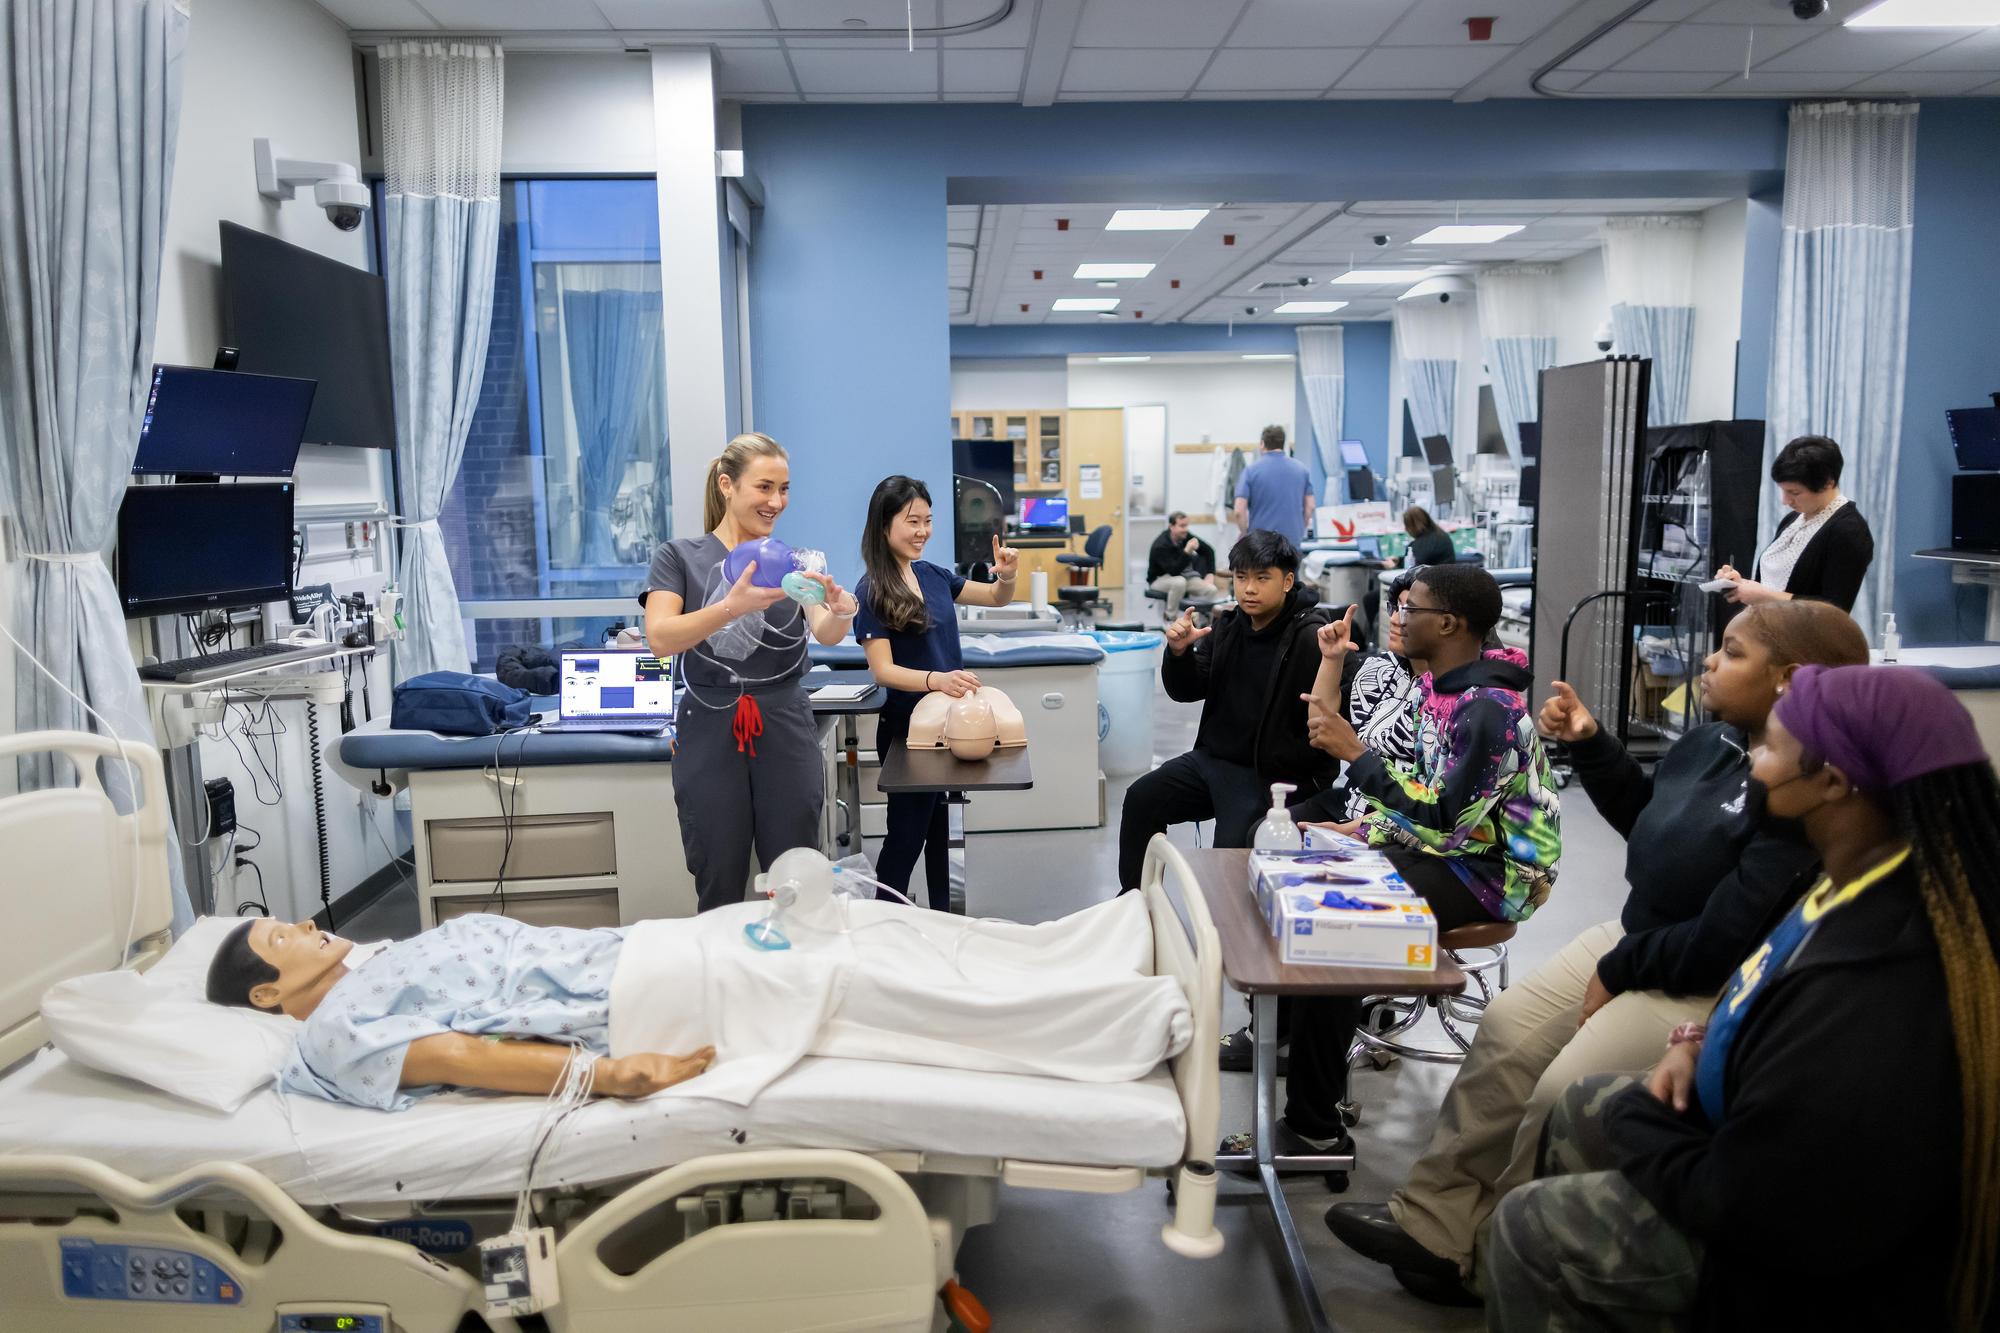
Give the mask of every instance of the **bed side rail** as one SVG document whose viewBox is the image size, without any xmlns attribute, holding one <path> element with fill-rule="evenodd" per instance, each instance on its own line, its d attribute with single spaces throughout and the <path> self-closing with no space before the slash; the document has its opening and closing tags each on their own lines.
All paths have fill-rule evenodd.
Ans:
<svg viewBox="0 0 2000 1333">
<path fill-rule="evenodd" d="M 1148 846 L 1140 880 L 1153 928 L 1156 975 L 1173 975 L 1183 986 L 1191 1006 L 1195 1032 L 1188 1047 L 1169 1064 L 1188 1126 L 1185 1155 L 1175 1182 L 1175 1216 L 1162 1232 L 1163 1242 L 1178 1255 L 1205 1258 L 1221 1253 L 1224 1239 L 1213 1223 L 1217 1186 L 1213 1158 L 1219 1134 L 1219 1072 L 1216 1054 L 1220 1038 L 1221 954 L 1219 938 L 1191 866 L 1164 835 L 1155 835 Z"/>
</svg>

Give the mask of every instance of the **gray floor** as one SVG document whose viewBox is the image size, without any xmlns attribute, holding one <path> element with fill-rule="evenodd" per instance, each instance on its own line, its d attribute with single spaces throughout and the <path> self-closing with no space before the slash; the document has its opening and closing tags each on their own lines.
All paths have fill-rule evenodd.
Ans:
<svg viewBox="0 0 2000 1333">
<path fill-rule="evenodd" d="M 1284 1329 L 1298 1322 L 1268 1213 L 1257 1202 L 1223 1206 L 1217 1220 L 1228 1241 L 1222 1256 L 1205 1262 L 1177 1258 L 1158 1239 L 1168 1213 L 1162 1185 L 1155 1183 L 1128 1195 L 1097 1196 L 1005 1190 L 998 1222 L 970 1234 L 961 1250 L 960 1277 L 1010 1333 L 1040 1330 L 1147 1331 L 1169 1327 L 1185 1333 Z M 1343 1328 L 1371 1330 L 1468 1330 L 1482 1327 L 1480 1312 L 1429 1306 L 1404 1293 L 1385 1269 L 1354 1256 L 1329 1235 L 1319 1217 L 1334 1199 L 1381 1200 L 1399 1182 L 1425 1141 L 1452 1068 L 1400 1062 L 1387 1071 L 1357 1070 L 1353 1087 L 1363 1107 L 1356 1172 L 1346 1195 L 1333 1196 L 1318 1177 L 1295 1178 L 1286 1186 L 1328 1313 Z M 974 835 L 969 842 L 967 896 L 972 912 L 1029 921 L 1057 917 L 1106 897 L 1115 884 L 1115 832 L 1125 784 L 1117 781 L 1106 795 L 1110 822 L 1099 830 Z M 1516 975 L 1532 968 L 1585 927 L 1615 916 L 1623 899 L 1623 845 L 1575 788 L 1562 811 L 1565 848 L 1559 890 L 1515 940 Z M 340 926 L 343 934 L 362 939 L 404 936 L 417 929 L 414 897 L 398 890 Z M 1162 759 L 1191 746 L 1199 707 L 1174 703 L 1159 693 L 1155 705 L 1155 753 Z M 1223 1077 L 1225 1127 L 1248 1127 L 1251 1081 L 1246 1074 Z M 1245 1021 L 1243 1003 L 1225 991 L 1225 1030 Z M 1197 829 L 1184 826 L 1170 836 L 1196 846 Z"/>
</svg>

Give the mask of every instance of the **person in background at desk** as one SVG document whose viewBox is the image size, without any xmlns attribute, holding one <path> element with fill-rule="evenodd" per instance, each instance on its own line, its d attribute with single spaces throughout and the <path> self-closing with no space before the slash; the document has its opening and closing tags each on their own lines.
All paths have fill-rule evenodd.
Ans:
<svg viewBox="0 0 2000 1333">
<path fill-rule="evenodd" d="M 1282 426 L 1272 425 L 1261 431 L 1262 455 L 1246 468 L 1237 486 L 1234 515 L 1239 528 L 1246 534 L 1260 529 L 1282 535 L 1296 547 L 1304 542 L 1312 527 L 1315 501 L 1309 469 L 1286 452 L 1286 432 Z"/>
<path fill-rule="evenodd" d="M 1729 602 L 1745 605 L 1796 598 L 1826 601 L 1850 613 L 1875 554 L 1872 533 L 1863 516 L 1838 488 L 1845 460 L 1837 443 L 1827 437 L 1807 435 L 1792 440 L 1780 452 L 1771 466 L 1770 478 L 1778 484 L 1784 506 L 1792 511 L 1780 524 L 1775 537 L 1759 558 L 1754 579 L 1746 579 L 1729 563 L 1716 570 L 1716 577 L 1737 583 L 1725 596 Z"/>
<path fill-rule="evenodd" d="M 1384 568 L 1415 568 L 1454 563 L 1457 556 L 1451 536 L 1440 527 L 1428 511 L 1419 506 L 1411 506 L 1404 511 L 1401 521 L 1411 541 L 1402 560 L 1384 560 Z"/>
<path fill-rule="evenodd" d="M 932 690 L 959 698 L 981 686 L 976 675 L 964 670 L 955 604 L 1003 607 L 1013 600 L 1019 553 L 993 537 L 993 583 L 973 583 L 948 569 L 920 559 L 933 530 L 932 500 L 923 482 L 897 474 L 879 483 L 870 500 L 861 546 L 866 571 L 857 588 L 860 608 L 854 629 L 875 680 L 892 692 L 877 721 L 877 758 L 907 739 L 910 720 L 918 700 Z M 924 856 L 930 907 L 949 910 L 948 806 L 945 792 L 887 794 L 885 838 L 877 856 L 876 873 L 881 882 L 905 894 L 919 853 Z"/>
<path fill-rule="evenodd" d="M 1166 593 L 1165 615 L 1170 620 L 1177 616 L 1183 598 L 1190 595 L 1200 598 L 1220 597 L 1220 591 L 1212 577 L 1216 568 L 1215 551 L 1206 542 L 1190 533 L 1188 515 L 1176 510 L 1168 516 L 1167 527 L 1153 542 L 1149 552 L 1146 575 L 1149 588 Z"/>
<path fill-rule="evenodd" d="M 789 456 L 769 437 L 751 432 L 733 438 L 708 469 L 703 535 L 661 543 L 640 596 L 648 645 L 655 654 L 676 656 L 675 674 L 686 688 L 676 717 L 677 745 L 671 773 L 687 865 L 695 880 L 701 911 L 743 900 L 753 847 L 763 869 L 788 849 L 818 845 L 824 790 L 823 760 L 817 729 L 801 678 L 808 667 L 807 636 L 827 645 L 841 642 L 856 611 L 855 598 L 825 574 L 811 575 L 827 592 L 824 604 L 804 610 L 779 588 L 753 585 L 754 563 L 729 585 L 720 572 L 729 552 L 743 542 L 768 537 L 789 502 Z"/>
</svg>

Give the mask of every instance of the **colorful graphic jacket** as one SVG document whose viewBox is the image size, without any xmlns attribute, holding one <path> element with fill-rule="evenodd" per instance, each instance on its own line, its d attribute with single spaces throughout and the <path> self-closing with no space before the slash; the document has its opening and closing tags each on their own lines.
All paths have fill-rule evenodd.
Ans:
<svg viewBox="0 0 2000 1333">
<path fill-rule="evenodd" d="M 1546 754 L 1528 710 L 1525 694 L 1531 682 L 1522 653 L 1498 648 L 1434 681 L 1427 675 L 1419 679 L 1423 698 L 1417 714 L 1416 759 L 1407 764 L 1386 760 L 1371 751 L 1349 765 L 1346 783 L 1372 807 L 1363 827 L 1372 846 L 1398 846 L 1443 857 L 1496 920 L 1523 921 L 1549 896 L 1560 855 L 1559 800 Z"/>
</svg>

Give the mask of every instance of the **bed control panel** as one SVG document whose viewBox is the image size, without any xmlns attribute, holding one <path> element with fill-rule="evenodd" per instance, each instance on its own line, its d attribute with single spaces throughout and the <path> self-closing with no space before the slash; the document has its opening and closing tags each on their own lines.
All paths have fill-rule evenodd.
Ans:
<svg viewBox="0 0 2000 1333">
<path fill-rule="evenodd" d="M 392 1333 L 388 1307 L 374 1304 L 340 1307 L 297 1304 L 283 1304 L 278 1309 L 279 1318 L 278 1333 Z"/>
<path fill-rule="evenodd" d="M 238 1305 L 244 1300 L 240 1284 L 202 1256 L 180 1250 L 102 1243 L 86 1239 L 63 1239 L 60 1246 L 64 1295 L 68 1298 L 207 1305 Z"/>
</svg>

